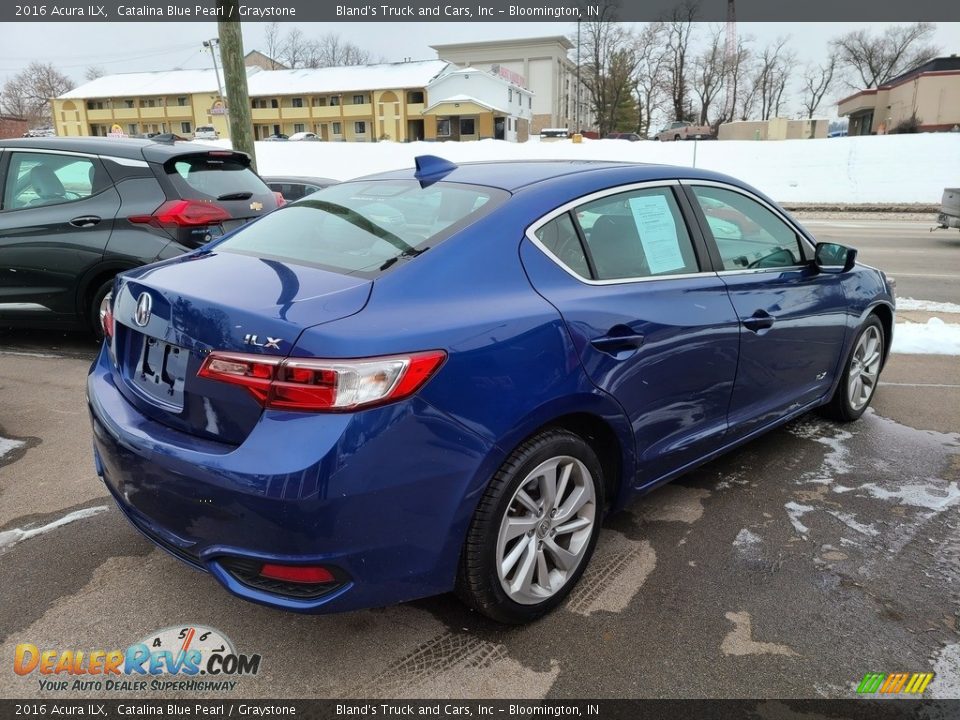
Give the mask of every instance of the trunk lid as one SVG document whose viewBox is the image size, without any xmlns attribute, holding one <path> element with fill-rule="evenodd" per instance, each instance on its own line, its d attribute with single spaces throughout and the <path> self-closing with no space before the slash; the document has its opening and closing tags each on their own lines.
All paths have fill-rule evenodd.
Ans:
<svg viewBox="0 0 960 720">
<path fill-rule="evenodd" d="M 371 280 L 338 274 L 314 267 L 288 264 L 277 260 L 234 253 L 209 252 L 194 254 L 123 275 L 114 300 L 114 373 L 118 388 L 147 417 L 187 433 L 232 444 L 241 444 L 261 415 L 262 409 L 246 389 L 197 377 L 197 373 L 208 352 L 216 350 L 286 357 L 305 328 L 356 314 L 366 305 L 372 284 Z"/>
</svg>

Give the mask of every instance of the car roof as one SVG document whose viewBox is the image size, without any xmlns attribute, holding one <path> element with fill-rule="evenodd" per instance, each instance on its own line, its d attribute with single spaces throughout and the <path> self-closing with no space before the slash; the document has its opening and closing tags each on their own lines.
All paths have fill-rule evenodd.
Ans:
<svg viewBox="0 0 960 720">
<path fill-rule="evenodd" d="M 34 149 L 43 149 L 92 154 L 158 162 L 163 162 L 172 157 L 192 153 L 230 150 L 209 144 L 185 141 L 159 142 L 150 139 L 130 138 L 85 137 L 74 137 L 20 138 L 8 140 L 0 140 L 0 149 L 4 148 L 25 150 Z"/>
<path fill-rule="evenodd" d="M 341 181 L 332 178 L 315 176 L 283 175 L 266 175 L 261 178 L 268 182 L 282 182 L 297 183 L 320 184 L 337 184 Z"/>
<path fill-rule="evenodd" d="M 528 186 L 583 173 L 585 180 L 590 179 L 602 185 L 602 176 L 617 170 L 630 170 L 630 183 L 679 178 L 714 180 L 727 182 L 736 181 L 724 175 L 694 168 L 656 164 L 583 160 L 522 160 L 518 161 L 494 161 L 463 163 L 437 179 L 447 182 L 490 186 L 513 192 Z M 413 168 L 366 176 L 358 179 L 418 179 Z"/>
</svg>

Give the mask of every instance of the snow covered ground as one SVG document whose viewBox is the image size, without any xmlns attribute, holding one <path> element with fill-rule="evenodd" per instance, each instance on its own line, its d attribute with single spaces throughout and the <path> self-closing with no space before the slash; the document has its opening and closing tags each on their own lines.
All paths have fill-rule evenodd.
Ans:
<svg viewBox="0 0 960 720">
<path fill-rule="evenodd" d="M 960 133 L 928 133 L 924 134 L 779 141 L 630 142 L 617 140 L 539 142 L 511 143 L 503 141 L 407 143 L 259 142 L 256 147 L 259 172 L 264 175 L 295 174 L 346 179 L 381 171 L 413 166 L 416 155 L 435 154 L 457 162 L 520 159 L 589 159 L 661 163 L 704 168 L 726 173 L 748 182 L 780 202 L 881 203 L 939 203 L 944 188 L 958 185 L 957 160 L 960 156 Z"/>
<path fill-rule="evenodd" d="M 906 321 L 897 322 L 891 351 L 899 353 L 960 355 L 960 305 L 952 303 L 928 301 L 911 298 L 897 298 L 897 311 L 921 311 L 946 316 L 946 321 L 938 316 L 928 318 L 925 323 Z"/>
</svg>

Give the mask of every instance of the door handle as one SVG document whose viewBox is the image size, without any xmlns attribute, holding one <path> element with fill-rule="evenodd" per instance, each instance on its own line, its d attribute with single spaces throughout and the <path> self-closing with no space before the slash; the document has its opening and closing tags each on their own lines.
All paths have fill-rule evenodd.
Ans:
<svg viewBox="0 0 960 720">
<path fill-rule="evenodd" d="M 593 339 L 591 343 L 597 350 L 612 355 L 618 359 L 624 359 L 630 355 L 642 345 L 644 341 L 644 336 L 640 334 L 628 334 L 626 335 L 607 335 Z M 623 353 L 630 353 L 621 357 L 617 356 Z"/>
<path fill-rule="evenodd" d="M 752 316 L 742 320 L 742 324 L 748 329 L 755 332 L 771 328 L 774 324 L 775 318 L 764 310 L 759 309 L 754 312 Z"/>
<path fill-rule="evenodd" d="M 98 216 L 91 215 L 87 216 L 81 216 L 70 219 L 69 224 L 75 227 L 80 228 L 92 227 L 101 222 L 101 218 Z"/>
</svg>

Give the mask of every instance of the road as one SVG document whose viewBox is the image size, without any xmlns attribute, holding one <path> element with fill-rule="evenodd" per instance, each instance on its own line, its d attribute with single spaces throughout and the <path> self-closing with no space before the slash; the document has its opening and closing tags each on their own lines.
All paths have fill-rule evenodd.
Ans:
<svg viewBox="0 0 960 720">
<path fill-rule="evenodd" d="M 930 231 L 933 224 L 931 215 L 931 222 L 865 219 L 847 220 L 804 218 L 800 220 L 820 241 L 836 242 L 858 248 L 860 261 L 882 269 L 897 280 L 898 296 L 943 302 L 960 302 L 960 232 L 955 229 Z"/>
<path fill-rule="evenodd" d="M 220 629 L 241 652 L 262 654 L 261 674 L 241 679 L 233 697 L 850 697 L 865 672 L 936 671 L 927 694 L 960 697 L 960 365 L 956 357 L 893 355 L 872 410 L 857 424 L 840 426 L 810 414 L 654 492 L 607 520 L 596 554 L 578 589 L 559 611 L 529 627 L 508 629 L 490 625 L 447 595 L 394 607 L 330 616 L 304 616 L 284 613 L 236 600 L 209 577 L 188 569 L 140 537 L 111 505 L 92 465 L 83 383 L 93 346 L 80 335 L 11 331 L 0 337 L 0 504 L 0 658 L 0 697 L 83 697 L 40 689 L 37 675 L 17 676 L 8 669 L 16 644 L 29 642 L 48 649 L 122 649 L 158 629 L 195 623 Z M 960 303 L 960 286 L 938 285 L 936 276 L 959 272 L 944 253 L 897 255 L 891 232 L 834 223 L 815 228 L 819 235 L 861 246 L 866 262 L 896 265 L 902 295 Z M 903 228 L 910 242 L 942 242 Z M 109 697 L 136 696 L 120 690 Z"/>
</svg>

